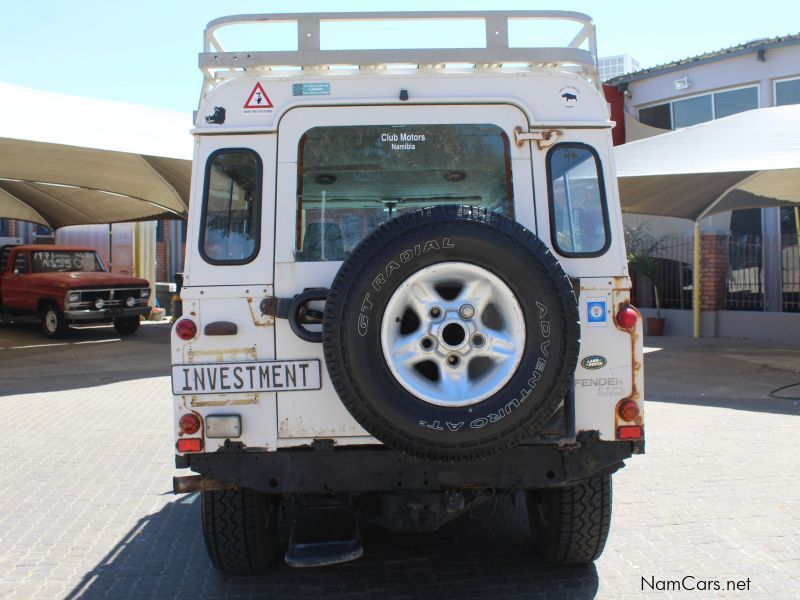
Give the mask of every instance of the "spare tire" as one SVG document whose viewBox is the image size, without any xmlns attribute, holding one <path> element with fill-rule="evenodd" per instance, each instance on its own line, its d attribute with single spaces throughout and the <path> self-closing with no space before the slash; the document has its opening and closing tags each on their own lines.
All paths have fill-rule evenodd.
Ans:
<svg viewBox="0 0 800 600">
<path fill-rule="evenodd" d="M 539 428 L 561 403 L 572 381 L 579 349 L 579 321 L 577 303 L 571 282 L 549 249 L 529 230 L 501 214 L 474 207 L 450 205 L 424 209 L 399 216 L 377 229 L 360 243 L 341 266 L 327 298 L 323 326 L 324 354 L 330 378 L 347 411 L 372 435 L 390 447 L 416 457 L 441 461 L 468 460 L 486 457 L 511 447 Z"/>
</svg>

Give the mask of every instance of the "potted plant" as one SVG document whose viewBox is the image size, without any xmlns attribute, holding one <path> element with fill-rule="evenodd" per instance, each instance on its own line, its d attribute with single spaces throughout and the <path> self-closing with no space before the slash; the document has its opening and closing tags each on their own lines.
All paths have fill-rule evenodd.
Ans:
<svg viewBox="0 0 800 600">
<path fill-rule="evenodd" d="M 666 319 L 662 317 L 660 310 L 661 308 L 659 285 L 661 277 L 661 267 L 657 254 L 661 244 L 661 240 L 653 235 L 644 223 L 637 227 L 625 227 L 625 236 L 630 274 L 641 284 L 643 277 L 647 279 L 652 287 L 654 301 L 656 309 L 656 316 L 646 318 L 647 334 L 653 336 L 659 336 L 663 335 Z"/>
</svg>

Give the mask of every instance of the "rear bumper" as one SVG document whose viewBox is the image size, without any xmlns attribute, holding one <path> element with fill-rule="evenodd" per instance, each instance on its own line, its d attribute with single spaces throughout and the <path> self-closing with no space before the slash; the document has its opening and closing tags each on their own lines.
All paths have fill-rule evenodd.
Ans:
<svg viewBox="0 0 800 600">
<path fill-rule="evenodd" d="M 497 490 L 523 490 L 558 486 L 597 475 L 613 473 L 624 465 L 623 461 L 636 452 L 641 452 L 643 442 L 600 442 L 595 432 L 581 432 L 575 445 L 560 447 L 556 445 L 522 445 L 493 457 L 479 461 L 460 463 L 437 463 L 414 459 L 382 446 L 354 446 L 324 449 L 284 449 L 272 452 L 254 451 L 221 451 L 213 453 L 178 455 L 175 460 L 178 468 L 188 467 L 204 477 L 176 478 L 174 489 L 176 493 L 214 489 L 245 487 L 271 494 L 315 494 L 393 491 L 493 488 Z"/>
<path fill-rule="evenodd" d="M 144 307 L 122 308 L 115 308 L 96 310 L 64 310 L 65 318 L 71 321 L 94 321 L 109 320 L 134 316 L 147 316 L 151 311 L 151 306 L 142 306 Z"/>
</svg>

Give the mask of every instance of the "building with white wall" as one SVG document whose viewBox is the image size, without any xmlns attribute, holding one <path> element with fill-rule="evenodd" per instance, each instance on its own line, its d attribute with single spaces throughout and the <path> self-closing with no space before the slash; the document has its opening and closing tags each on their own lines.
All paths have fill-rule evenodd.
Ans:
<svg viewBox="0 0 800 600">
<path fill-rule="evenodd" d="M 598 58 L 598 69 L 600 80 L 604 82 L 621 75 L 638 71 L 641 66 L 638 61 L 628 54 L 603 57 Z"/>
</svg>

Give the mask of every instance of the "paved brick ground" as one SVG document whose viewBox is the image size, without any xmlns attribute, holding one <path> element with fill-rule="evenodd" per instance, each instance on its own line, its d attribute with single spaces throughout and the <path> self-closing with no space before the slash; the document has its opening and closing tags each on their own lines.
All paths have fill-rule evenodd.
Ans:
<svg viewBox="0 0 800 600">
<path fill-rule="evenodd" d="M 30 386 L 43 392 L 0 396 L 0 598 L 131 597 L 410 598 L 602 598 L 669 597 L 800 598 L 800 402 L 766 399 L 769 389 L 798 380 L 799 348 L 754 347 L 740 342 L 720 343 L 665 340 L 664 350 L 648 354 L 648 455 L 634 458 L 615 477 L 615 503 L 611 537 L 601 560 L 587 568 L 552 568 L 540 562 L 529 548 L 524 508 L 501 501 L 487 520 L 461 518 L 437 534 L 393 535 L 374 529 L 365 529 L 365 557 L 352 563 L 316 570 L 293 570 L 281 564 L 270 577 L 244 579 L 219 576 L 208 562 L 199 527 L 199 508 L 196 496 L 174 497 L 171 493 L 170 399 L 168 378 L 161 376 L 130 380 L 118 375 L 105 384 L 90 378 L 104 369 L 95 345 L 75 345 L 76 338 L 57 352 L 71 351 L 94 385 L 77 388 L 73 375 L 69 391 L 54 391 L 51 379 L 63 373 L 30 372 Z M 718 580 L 750 580 L 749 592 L 643 592 L 641 577 L 663 581 L 686 577 Z M 27 364 L 53 349 L 8 349 L 12 344 L 0 344 L 0 365 Z M 152 354 L 152 337 L 165 336 L 163 328 L 149 328 L 137 342 L 115 342 L 114 353 Z M 12 377 L 4 368 L 0 378 Z"/>
</svg>

